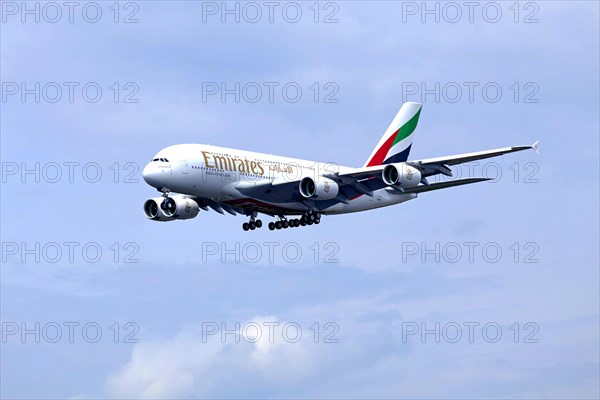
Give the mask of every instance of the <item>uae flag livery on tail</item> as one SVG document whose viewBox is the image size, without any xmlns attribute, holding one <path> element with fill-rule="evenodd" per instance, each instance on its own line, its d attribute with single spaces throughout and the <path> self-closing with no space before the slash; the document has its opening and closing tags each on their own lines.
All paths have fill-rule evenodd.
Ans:
<svg viewBox="0 0 600 400">
<path fill-rule="evenodd" d="M 403 105 L 394 119 L 387 129 L 364 166 L 366 167 L 407 161 L 412 144 L 413 134 L 416 128 L 421 110 L 422 104 L 414 102 L 408 102 Z"/>
</svg>

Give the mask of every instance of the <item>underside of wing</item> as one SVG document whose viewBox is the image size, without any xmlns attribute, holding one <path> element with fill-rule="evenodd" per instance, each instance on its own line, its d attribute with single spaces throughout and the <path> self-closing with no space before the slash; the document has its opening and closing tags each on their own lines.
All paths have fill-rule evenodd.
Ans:
<svg viewBox="0 0 600 400">
<path fill-rule="evenodd" d="M 435 183 L 428 185 L 423 185 L 412 188 L 404 189 L 404 193 L 420 193 L 442 189 L 452 187 L 481 182 L 490 180 L 493 178 L 469 178 L 467 179 L 463 179 L 446 182 Z"/>
<path fill-rule="evenodd" d="M 256 212 L 274 216 L 279 215 L 287 215 L 302 214 L 299 211 L 278 206 L 248 197 L 235 199 L 224 201 L 219 201 L 207 198 L 196 196 L 191 196 L 204 211 L 212 210 L 223 215 L 226 213 L 233 215 L 241 214 L 242 215 L 250 215 L 254 212 Z"/>
<path fill-rule="evenodd" d="M 353 171 L 345 173 L 332 173 L 323 175 L 324 177 L 333 180 L 339 187 L 339 193 L 335 200 L 347 204 L 351 200 L 362 195 L 373 196 L 373 192 L 387 186 L 382 178 L 382 172 L 386 165 L 380 165 L 378 166 L 368 167 L 357 169 Z"/>
<path fill-rule="evenodd" d="M 244 214 L 244 210 L 239 207 L 230 205 L 224 202 L 218 201 L 208 198 L 193 196 L 192 198 L 198 203 L 199 207 L 205 211 L 211 209 L 218 213 L 223 214 L 226 212 L 232 215 L 240 214 Z"/>
<path fill-rule="evenodd" d="M 299 186 L 300 180 L 282 180 L 262 180 L 253 182 L 249 181 L 240 182 L 235 185 L 235 188 L 243 195 L 259 200 L 280 203 L 290 202 L 299 200 Z"/>
</svg>

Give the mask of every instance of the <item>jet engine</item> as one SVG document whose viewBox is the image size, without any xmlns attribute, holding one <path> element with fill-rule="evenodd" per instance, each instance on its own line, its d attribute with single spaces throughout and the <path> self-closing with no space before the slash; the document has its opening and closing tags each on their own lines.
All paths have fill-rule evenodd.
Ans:
<svg viewBox="0 0 600 400">
<path fill-rule="evenodd" d="M 300 181 L 299 188 L 300 194 L 305 198 L 313 198 L 319 200 L 328 200 L 337 197 L 339 192 L 339 188 L 338 184 L 334 181 L 327 178 L 323 178 L 316 182 L 310 177 L 305 177 Z"/>
<path fill-rule="evenodd" d="M 390 186 L 395 185 L 404 188 L 416 187 L 421 182 L 421 174 L 419 170 L 405 163 L 396 163 L 394 164 L 390 164 L 385 166 L 382 172 L 382 178 L 385 183 Z"/>
<path fill-rule="evenodd" d="M 158 221 L 167 221 L 179 219 L 181 220 L 190 219 L 196 217 L 199 212 L 199 205 L 192 199 L 181 195 L 177 195 L 172 197 L 168 197 L 166 204 L 163 197 L 151 198 L 144 203 L 144 212 L 147 218 Z"/>
</svg>

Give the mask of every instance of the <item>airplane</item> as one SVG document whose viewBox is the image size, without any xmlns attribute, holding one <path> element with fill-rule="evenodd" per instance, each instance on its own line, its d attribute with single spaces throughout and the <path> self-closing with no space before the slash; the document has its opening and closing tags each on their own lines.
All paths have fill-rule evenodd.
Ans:
<svg viewBox="0 0 600 400">
<path fill-rule="evenodd" d="M 420 193 L 485 181 L 492 178 L 468 178 L 432 183 L 427 179 L 438 174 L 452 177 L 451 166 L 529 149 L 538 150 L 539 140 L 532 145 L 516 146 L 449 156 L 409 161 L 409 154 L 422 107 L 422 103 L 405 102 L 361 169 L 350 167 L 201 144 L 180 144 L 167 147 L 159 151 L 143 170 L 143 179 L 151 186 L 162 192 L 162 196 L 147 200 L 143 207 L 146 217 L 155 221 L 187 220 L 196 217 L 201 209 L 205 211 L 211 209 L 219 213 L 241 214 L 250 218 L 241 225 L 244 231 L 255 230 L 263 226 L 259 213 L 278 219 L 268 224 L 269 230 L 275 230 L 319 224 L 322 216 L 358 212 L 402 203 L 416 198 Z"/>
</svg>

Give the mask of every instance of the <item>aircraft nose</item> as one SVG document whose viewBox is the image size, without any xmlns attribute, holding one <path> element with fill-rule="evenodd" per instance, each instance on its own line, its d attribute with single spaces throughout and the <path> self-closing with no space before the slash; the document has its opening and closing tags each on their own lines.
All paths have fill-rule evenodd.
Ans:
<svg viewBox="0 0 600 400">
<path fill-rule="evenodd" d="M 157 183 L 157 172 L 155 166 L 151 165 L 151 163 L 150 163 L 145 166 L 145 167 L 142 173 L 143 178 L 148 185 L 155 186 Z"/>
</svg>

